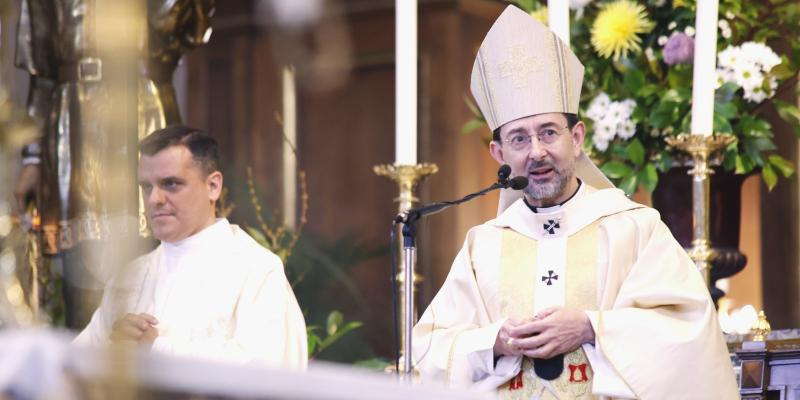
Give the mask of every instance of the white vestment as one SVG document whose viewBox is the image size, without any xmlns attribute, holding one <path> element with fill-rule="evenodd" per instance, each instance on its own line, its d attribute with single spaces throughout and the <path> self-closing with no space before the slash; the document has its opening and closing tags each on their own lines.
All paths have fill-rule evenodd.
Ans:
<svg viewBox="0 0 800 400">
<path fill-rule="evenodd" d="M 493 348 L 499 329 L 508 317 L 509 301 L 515 295 L 501 290 L 508 278 L 501 275 L 504 235 L 512 233 L 535 245 L 538 268 L 531 282 L 518 287 L 537 285 L 534 297 L 527 299 L 537 311 L 548 306 L 565 304 L 564 278 L 581 271 L 564 271 L 564 259 L 581 257 L 571 253 L 566 240 L 550 240 L 548 230 L 570 238 L 592 227 L 596 233 L 596 249 L 590 257 L 597 262 L 588 269 L 594 276 L 596 309 L 585 309 L 595 332 L 595 346 L 586 343 L 583 348 L 593 371 L 591 395 L 602 397 L 656 399 L 738 399 L 732 366 L 711 299 L 700 273 L 660 219 L 657 211 L 632 202 L 618 189 L 595 189 L 584 185 L 576 196 L 557 210 L 535 213 L 520 199 L 495 219 L 471 229 L 443 285 L 415 327 L 413 334 L 413 356 L 423 378 L 442 380 L 458 386 L 471 384 L 484 388 L 498 388 L 520 373 L 521 357 L 493 357 Z"/>
<path fill-rule="evenodd" d="M 89 324 L 74 341 L 78 344 L 103 345 L 108 343 L 113 323 L 128 313 L 148 313 L 157 318 L 158 336 L 151 350 L 166 354 L 240 363 L 251 362 L 264 363 L 275 366 L 302 369 L 307 365 L 307 338 L 304 318 L 285 274 L 281 260 L 274 254 L 261 246 L 237 226 L 229 224 L 226 219 L 218 219 L 216 223 L 196 234 L 177 243 L 163 243 L 153 251 L 133 261 L 107 285 L 100 307 L 95 312 Z"/>
</svg>

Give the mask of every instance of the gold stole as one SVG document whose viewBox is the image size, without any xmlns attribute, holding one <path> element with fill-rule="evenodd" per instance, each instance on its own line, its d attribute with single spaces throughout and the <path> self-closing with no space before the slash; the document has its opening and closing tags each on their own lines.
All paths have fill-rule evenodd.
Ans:
<svg viewBox="0 0 800 400">
<path fill-rule="evenodd" d="M 534 315 L 536 282 L 540 279 L 536 275 L 537 241 L 506 228 L 503 232 L 501 247 L 500 274 L 501 312 L 510 318 L 521 319 L 530 318 Z M 565 306 L 585 310 L 597 310 L 596 272 L 599 219 L 567 238 L 565 297 Z M 583 349 L 579 348 L 564 355 L 564 370 L 558 378 L 549 382 L 561 399 L 591 399 L 591 385 L 593 373 Z M 525 356 L 520 373 L 498 389 L 501 399 L 530 399 L 533 394 L 541 393 L 541 399 L 555 399 L 548 390 L 543 390 L 543 381 L 534 374 L 532 360 Z"/>
</svg>

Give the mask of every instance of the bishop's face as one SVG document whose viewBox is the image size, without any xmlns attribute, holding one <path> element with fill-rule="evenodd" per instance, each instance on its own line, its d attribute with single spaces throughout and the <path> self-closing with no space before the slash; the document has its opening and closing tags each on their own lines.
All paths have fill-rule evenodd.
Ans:
<svg viewBox="0 0 800 400">
<path fill-rule="evenodd" d="M 577 180 L 575 176 L 575 165 L 581 153 L 581 148 L 585 134 L 585 127 L 581 121 L 569 129 L 565 115 L 558 113 L 547 113 L 521 118 L 507 123 L 500 127 L 500 142 L 492 141 L 490 145 L 490 153 L 500 164 L 508 164 L 512 169 L 512 176 L 525 176 L 530 181 L 524 192 L 530 203 L 535 206 L 541 207 L 552 206 L 568 199 L 577 188 Z"/>
<path fill-rule="evenodd" d="M 155 238 L 168 243 L 175 243 L 197 233 L 215 222 L 215 202 L 220 196 L 222 185 L 222 175 L 218 170 L 210 174 L 205 174 L 200 164 L 195 160 L 187 146 L 175 145 L 163 149 L 152 156 L 142 155 L 138 167 L 139 183 L 142 190 L 148 222 Z"/>
</svg>

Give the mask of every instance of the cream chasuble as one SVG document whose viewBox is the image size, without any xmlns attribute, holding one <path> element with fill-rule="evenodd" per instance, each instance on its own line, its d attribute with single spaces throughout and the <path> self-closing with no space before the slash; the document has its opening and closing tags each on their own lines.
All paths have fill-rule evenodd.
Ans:
<svg viewBox="0 0 800 400">
<path fill-rule="evenodd" d="M 414 357 L 423 378 L 443 380 L 459 387 L 469 383 L 481 388 L 498 388 L 500 398 L 607 398 L 680 399 L 738 398 L 732 368 L 710 297 L 699 272 L 653 210 L 629 201 L 618 189 L 596 190 L 584 184 L 578 194 L 557 211 L 534 214 L 520 199 L 497 218 L 470 230 L 445 282 L 414 329 Z M 595 331 L 595 347 L 588 343 L 565 356 L 563 374 L 552 381 L 543 381 L 532 372 L 530 359 L 501 356 L 495 362 L 492 350 L 500 327 L 507 318 L 530 318 L 539 310 L 556 304 L 585 310 Z"/>
<path fill-rule="evenodd" d="M 147 313 L 157 317 L 159 336 L 153 344 L 153 351 L 171 355 L 193 357 L 237 363 L 256 362 L 282 367 L 305 368 L 307 361 L 307 342 L 304 318 L 285 275 L 281 259 L 258 244 L 238 227 L 221 218 L 215 224 L 180 242 L 172 244 L 162 243 L 157 249 L 133 262 L 107 286 L 102 302 L 89 324 L 74 341 L 79 344 L 107 345 L 113 322 L 129 313 Z"/>
</svg>

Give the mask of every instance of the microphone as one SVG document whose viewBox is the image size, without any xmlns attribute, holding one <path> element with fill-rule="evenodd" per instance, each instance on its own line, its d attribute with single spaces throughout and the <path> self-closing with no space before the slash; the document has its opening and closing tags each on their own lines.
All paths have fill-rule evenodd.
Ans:
<svg viewBox="0 0 800 400">
<path fill-rule="evenodd" d="M 498 182 L 503 183 L 505 183 L 508 179 L 511 173 L 511 168 L 508 164 L 504 164 L 499 168 L 498 173 Z"/>
<path fill-rule="evenodd" d="M 507 182 L 507 186 L 504 188 L 510 188 L 514 190 L 521 190 L 527 187 L 528 185 L 528 179 L 522 176 L 518 176 L 511 179 L 511 180 Z"/>
<path fill-rule="evenodd" d="M 511 172 L 511 168 L 505 164 L 498 169 L 498 181 L 487 188 L 477 192 L 468 195 L 458 200 L 439 202 L 421 206 L 399 214 L 393 219 L 393 222 L 407 224 L 412 223 L 427 215 L 431 215 L 440 212 L 449 207 L 466 202 L 476 197 L 485 195 L 485 194 L 498 189 L 510 188 L 513 190 L 521 190 L 528 186 L 528 179 L 520 175 L 509 180 L 508 177 Z"/>
</svg>

